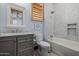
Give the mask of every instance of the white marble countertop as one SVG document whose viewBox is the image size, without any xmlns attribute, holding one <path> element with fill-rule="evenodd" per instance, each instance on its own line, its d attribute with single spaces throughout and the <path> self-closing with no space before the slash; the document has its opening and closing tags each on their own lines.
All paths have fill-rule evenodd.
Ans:
<svg viewBox="0 0 79 59">
<path fill-rule="evenodd" d="M 0 33 L 0 37 L 11 36 L 22 35 L 34 34 L 31 32 L 26 32 L 24 33 Z"/>
</svg>

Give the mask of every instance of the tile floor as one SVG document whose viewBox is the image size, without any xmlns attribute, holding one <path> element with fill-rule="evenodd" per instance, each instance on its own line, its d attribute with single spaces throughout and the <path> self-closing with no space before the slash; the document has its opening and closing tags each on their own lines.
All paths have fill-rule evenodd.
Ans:
<svg viewBox="0 0 79 59">
<path fill-rule="evenodd" d="M 37 50 L 36 52 L 35 50 L 35 55 L 33 56 L 41 56 L 39 50 Z M 51 52 L 50 53 L 49 52 L 47 56 L 57 56 L 55 53 Z"/>
<path fill-rule="evenodd" d="M 52 52 L 47 54 L 49 55 L 47 56 L 58 56 Z"/>
</svg>

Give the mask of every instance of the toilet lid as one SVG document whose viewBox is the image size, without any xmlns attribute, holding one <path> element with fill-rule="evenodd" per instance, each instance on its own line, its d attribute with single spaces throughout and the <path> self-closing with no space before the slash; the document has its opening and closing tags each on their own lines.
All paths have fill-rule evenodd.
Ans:
<svg viewBox="0 0 79 59">
<path fill-rule="evenodd" d="M 48 42 L 42 41 L 39 43 L 43 46 L 49 47 L 50 45 Z"/>
</svg>

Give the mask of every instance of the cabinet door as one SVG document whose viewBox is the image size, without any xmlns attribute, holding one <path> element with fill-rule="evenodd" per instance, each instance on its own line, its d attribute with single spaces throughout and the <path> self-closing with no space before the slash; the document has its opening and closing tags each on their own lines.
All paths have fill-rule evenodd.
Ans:
<svg viewBox="0 0 79 59">
<path fill-rule="evenodd" d="M 34 52 L 33 49 L 33 37 L 31 36 L 26 36 L 22 37 L 23 36 L 17 38 L 18 40 L 18 49 L 17 47 L 18 51 L 18 55 L 25 56 L 32 56 Z"/>
<path fill-rule="evenodd" d="M 12 56 L 16 55 L 16 38 L 12 38 L 6 37 L 4 38 L 0 38 L 0 56 Z"/>
<path fill-rule="evenodd" d="M 34 52 L 33 47 L 30 47 L 20 52 L 18 52 L 18 56 L 33 56 L 34 54 Z"/>
</svg>

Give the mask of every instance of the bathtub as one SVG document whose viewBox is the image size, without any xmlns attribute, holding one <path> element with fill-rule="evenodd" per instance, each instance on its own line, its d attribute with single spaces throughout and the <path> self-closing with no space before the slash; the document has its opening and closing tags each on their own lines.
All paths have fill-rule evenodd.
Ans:
<svg viewBox="0 0 79 59">
<path fill-rule="evenodd" d="M 52 39 L 48 41 L 50 41 L 53 53 L 60 56 L 79 56 L 79 42 L 77 42 L 65 39 L 61 38 L 52 38 Z"/>
</svg>

